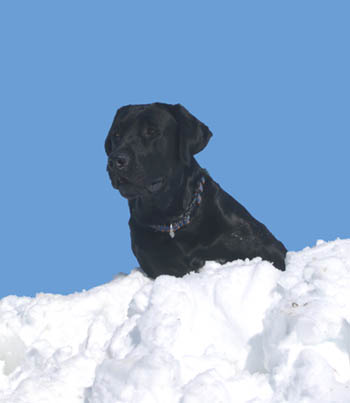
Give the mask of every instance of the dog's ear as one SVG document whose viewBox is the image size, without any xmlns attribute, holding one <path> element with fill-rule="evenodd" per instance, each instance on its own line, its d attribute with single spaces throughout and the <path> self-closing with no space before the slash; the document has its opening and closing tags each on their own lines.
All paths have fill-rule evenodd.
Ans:
<svg viewBox="0 0 350 403">
<path fill-rule="evenodd" d="M 198 153 L 204 149 L 208 143 L 212 135 L 212 134 L 208 127 L 191 114 L 187 109 L 180 104 L 170 105 L 165 104 L 176 120 L 178 124 L 179 150 L 180 158 L 185 162 L 186 166 L 191 164 L 192 156 Z"/>
<path fill-rule="evenodd" d="M 128 111 L 130 107 L 130 105 L 120 107 L 117 111 L 110 129 L 106 138 L 104 146 L 105 146 L 105 151 L 108 157 L 111 153 L 112 151 L 112 143 L 111 139 L 113 134 L 114 134 L 116 125 L 117 124 L 117 120 L 124 116 Z"/>
</svg>

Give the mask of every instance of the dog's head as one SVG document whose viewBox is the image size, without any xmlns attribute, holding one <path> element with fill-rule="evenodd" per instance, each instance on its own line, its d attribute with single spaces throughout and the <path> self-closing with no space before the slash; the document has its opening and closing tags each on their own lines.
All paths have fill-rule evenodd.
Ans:
<svg viewBox="0 0 350 403">
<path fill-rule="evenodd" d="M 105 148 L 108 158 L 107 170 L 114 188 L 118 189 L 123 196 L 129 199 L 148 196 L 161 191 L 179 170 L 191 165 L 194 154 L 199 153 L 207 144 L 212 134 L 208 128 L 179 104 L 174 105 L 159 103 L 142 105 L 130 105 L 120 108 L 117 112 L 105 142 Z"/>
</svg>

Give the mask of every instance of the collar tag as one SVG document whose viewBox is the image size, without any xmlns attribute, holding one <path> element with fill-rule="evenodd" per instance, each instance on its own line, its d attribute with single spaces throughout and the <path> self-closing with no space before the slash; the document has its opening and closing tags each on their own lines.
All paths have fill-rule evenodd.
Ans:
<svg viewBox="0 0 350 403">
<path fill-rule="evenodd" d="M 170 229 L 169 234 L 171 238 L 174 238 L 175 237 L 175 233 L 173 229 L 173 225 L 171 223 L 170 225 Z"/>
</svg>

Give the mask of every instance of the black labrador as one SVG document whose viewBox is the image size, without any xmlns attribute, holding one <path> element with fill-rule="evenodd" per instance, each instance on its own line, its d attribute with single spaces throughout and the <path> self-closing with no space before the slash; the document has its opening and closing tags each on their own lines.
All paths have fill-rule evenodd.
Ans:
<svg viewBox="0 0 350 403">
<path fill-rule="evenodd" d="M 143 271 L 152 278 L 163 274 L 182 276 L 191 271 L 195 271 L 202 267 L 207 259 L 223 263 L 238 259 L 253 258 L 258 256 L 273 263 L 279 270 L 285 270 L 286 247 L 276 239 L 264 225 L 251 216 L 246 209 L 222 189 L 196 161 L 193 156 L 204 148 L 212 135 L 208 127 L 197 119 L 179 104 L 173 105 L 161 103 L 140 105 L 130 105 L 119 108 L 105 142 L 105 149 L 108 156 L 107 168 L 113 187 L 128 199 L 131 217 L 129 223 L 131 231 L 132 249 Z"/>
</svg>

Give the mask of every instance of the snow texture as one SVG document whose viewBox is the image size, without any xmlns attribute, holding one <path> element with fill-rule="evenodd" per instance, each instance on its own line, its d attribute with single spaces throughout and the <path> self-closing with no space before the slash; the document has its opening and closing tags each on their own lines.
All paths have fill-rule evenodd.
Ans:
<svg viewBox="0 0 350 403">
<path fill-rule="evenodd" d="M 112 282 L 84 292 L 67 295 L 38 294 L 35 298 L 9 296 L 0 300 L 0 402 L 13 403 L 241 403 L 281 403 L 286 402 L 309 403 L 350 403 L 350 240 L 338 240 L 328 243 L 319 241 L 315 247 L 288 253 L 286 273 L 279 272 L 270 263 L 259 259 L 232 262 L 223 266 L 210 262 L 198 273 L 192 273 L 182 278 L 162 276 L 152 281 L 136 269 L 129 275 L 118 275 Z"/>
</svg>

